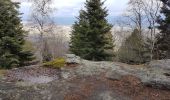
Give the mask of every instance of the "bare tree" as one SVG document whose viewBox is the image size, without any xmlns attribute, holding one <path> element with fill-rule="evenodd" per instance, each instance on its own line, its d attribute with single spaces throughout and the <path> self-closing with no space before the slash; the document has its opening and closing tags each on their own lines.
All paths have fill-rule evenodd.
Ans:
<svg viewBox="0 0 170 100">
<path fill-rule="evenodd" d="M 144 27 L 144 25 L 145 17 L 143 16 L 144 14 L 142 7 L 141 8 L 142 4 L 137 0 L 130 0 L 128 3 L 128 7 L 124 13 L 123 14 L 122 19 L 119 19 L 119 26 L 121 29 L 120 31 L 116 31 L 120 33 L 118 34 L 124 33 L 124 35 L 125 36 L 121 36 L 121 38 L 123 37 L 122 42 L 120 43 L 122 43 L 118 51 L 118 58 L 119 56 L 120 51 L 119 53 L 119 51 L 123 45 L 124 43 L 125 41 L 126 43 L 126 38 L 130 36 L 131 33 L 132 35 L 132 33 L 136 28 L 138 31 L 138 32 L 142 38 Z M 144 52 L 143 51 L 143 48 L 139 48 L 138 51 L 140 53 Z M 138 46 L 141 47 L 143 46 Z M 135 40 L 134 42 L 136 42 Z M 131 56 L 130 54 L 129 56 Z"/>
<path fill-rule="evenodd" d="M 41 56 L 40 61 L 47 61 L 51 60 L 51 55 L 52 55 L 49 49 L 48 41 L 47 40 L 47 36 L 49 32 L 50 34 L 50 30 L 52 30 L 54 24 L 52 19 L 51 17 L 53 10 L 51 7 L 52 0 L 30 0 L 32 3 L 32 9 L 31 20 L 33 23 L 32 22 L 33 28 L 34 28 L 38 30 L 40 34 L 39 37 L 37 47 L 39 50 L 37 51 L 39 51 Z"/>
<path fill-rule="evenodd" d="M 57 33 L 59 34 L 51 34 L 51 36 L 49 36 L 49 40 L 48 38 L 50 45 L 51 46 L 49 46 L 51 50 L 53 59 L 59 57 L 61 57 L 67 53 L 69 48 L 68 49 L 69 45 L 68 43 L 69 43 L 68 37 L 67 39 L 66 29 L 62 29 L 61 27 L 56 27 Z"/>
<path fill-rule="evenodd" d="M 38 31 L 38 38 L 34 39 L 37 40 L 34 44 L 37 45 L 37 50 L 38 52 L 36 54 L 40 61 L 46 61 L 54 59 L 58 57 L 61 57 L 68 52 L 68 39 L 66 35 L 66 33 L 70 33 L 69 32 L 65 32 L 69 30 L 58 26 L 54 21 L 52 17 L 53 17 L 53 13 L 56 9 L 51 6 L 53 2 L 53 0 L 30 0 L 32 3 L 32 9 L 31 18 L 31 22 L 33 22 L 31 25 L 33 29 L 34 30 Z"/>
<path fill-rule="evenodd" d="M 140 1 L 142 4 L 142 8 L 145 14 L 147 20 L 148 26 L 148 27 L 150 31 L 149 34 L 150 32 L 150 37 L 149 37 L 151 41 L 150 40 L 151 44 L 150 42 L 151 45 L 150 50 L 150 55 L 151 53 L 150 58 L 152 61 L 153 57 L 153 51 L 155 44 L 155 37 L 157 32 L 156 30 L 156 26 L 157 22 L 156 21 L 159 15 L 159 13 L 161 6 L 161 2 L 158 0 L 140 0 Z"/>
<path fill-rule="evenodd" d="M 137 15 L 136 20 L 134 20 L 131 18 L 132 21 L 134 21 L 139 29 L 141 29 L 141 27 L 145 27 L 145 29 L 146 31 L 148 27 L 149 32 L 148 30 L 150 42 L 150 60 L 154 59 L 153 58 L 153 51 L 155 43 L 156 30 L 156 26 L 157 22 L 156 21 L 159 15 L 159 13 L 161 6 L 161 2 L 158 0 L 130 0 L 130 2 L 128 3 L 130 3 L 133 10 L 130 11 L 133 11 L 134 15 Z M 142 26 L 142 20 L 144 24 Z M 143 17 L 143 18 L 141 21 L 140 19 Z"/>
<path fill-rule="evenodd" d="M 142 2 L 141 4 L 140 0 L 130 0 L 128 4 L 129 5 L 126 12 L 124 13 L 124 17 L 128 18 L 126 19 L 127 21 L 127 25 L 129 25 L 132 29 L 133 31 L 135 28 L 139 30 L 140 34 L 142 34 L 142 30 L 144 25 L 143 26 L 145 18 L 143 15 L 144 15 L 144 12 L 142 8 Z"/>
<path fill-rule="evenodd" d="M 150 44 L 149 42 L 150 47 L 147 49 L 150 49 L 150 60 L 154 59 L 153 58 L 153 51 L 155 43 L 155 36 L 157 32 L 156 25 L 157 24 L 156 21 L 159 14 L 160 9 L 161 5 L 161 2 L 158 0 L 130 0 L 128 4 L 128 7 L 126 11 L 123 16 L 124 16 L 123 20 L 125 21 L 123 22 L 126 26 L 127 27 L 131 28 L 132 30 L 136 28 L 137 29 L 139 30 L 140 34 L 144 35 L 145 36 L 147 35 L 150 41 L 149 40 Z"/>
</svg>

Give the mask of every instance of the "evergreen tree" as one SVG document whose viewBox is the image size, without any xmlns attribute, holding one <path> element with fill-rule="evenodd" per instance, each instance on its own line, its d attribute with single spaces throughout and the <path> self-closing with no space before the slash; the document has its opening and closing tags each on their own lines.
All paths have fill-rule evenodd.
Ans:
<svg viewBox="0 0 170 100">
<path fill-rule="evenodd" d="M 137 29 L 135 29 L 130 36 L 126 38 L 126 39 L 121 47 L 118 52 L 118 56 L 120 61 L 125 63 L 134 64 L 139 64 L 144 63 L 148 61 L 149 61 L 149 50 L 145 47 L 145 43 L 143 37 Z"/>
<path fill-rule="evenodd" d="M 30 60 L 33 59 L 32 55 L 33 54 L 28 51 L 23 51 L 23 46 L 25 41 L 24 40 L 24 35 L 25 31 L 23 31 L 20 16 L 19 18 L 20 13 L 18 12 L 19 4 L 20 3 L 15 3 L 9 0 L 0 0 L 0 67 L 3 68 L 9 68 L 23 65 L 25 62 Z"/>
<path fill-rule="evenodd" d="M 75 54 L 85 59 L 90 60 L 100 61 L 101 60 L 111 60 L 113 56 L 113 49 L 114 47 L 111 33 L 110 31 L 112 27 L 112 25 L 108 23 L 108 22 L 106 18 L 108 15 L 108 11 L 104 6 L 103 8 L 104 2 L 101 2 L 101 0 L 87 0 L 85 4 L 86 6 L 85 5 L 86 10 L 81 10 L 80 13 L 79 17 L 76 19 L 78 19 L 73 26 L 73 29 L 71 39 L 70 51 Z"/>
<path fill-rule="evenodd" d="M 161 0 L 163 4 L 162 9 L 161 7 L 161 11 L 162 15 L 160 17 L 159 15 L 158 22 L 159 24 L 158 29 L 160 30 L 160 34 L 158 34 L 156 38 L 157 40 L 155 44 L 154 55 L 155 58 L 158 59 L 170 59 L 170 8 L 169 10 L 170 6 L 170 1 L 168 0 Z"/>
</svg>

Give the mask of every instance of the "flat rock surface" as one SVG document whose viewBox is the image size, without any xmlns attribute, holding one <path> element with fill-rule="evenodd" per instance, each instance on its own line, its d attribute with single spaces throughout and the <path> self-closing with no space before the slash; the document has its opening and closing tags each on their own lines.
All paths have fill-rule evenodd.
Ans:
<svg viewBox="0 0 170 100">
<path fill-rule="evenodd" d="M 159 68 L 163 69 L 170 70 L 170 59 L 167 59 L 163 60 L 155 60 L 150 62 L 149 65 L 150 67 L 155 68 Z"/>
<path fill-rule="evenodd" d="M 168 100 L 170 97 L 170 91 L 168 90 L 158 89 L 150 87 L 145 86 L 144 83 L 152 84 L 152 86 L 157 85 L 161 88 L 159 83 L 154 83 L 151 79 L 155 80 L 155 77 L 160 79 L 161 82 L 164 82 L 163 78 L 167 78 L 168 74 L 162 74 L 166 70 L 158 70 L 151 67 L 139 66 L 132 66 L 125 64 L 113 62 L 94 62 L 90 61 L 82 60 L 81 64 L 76 67 L 65 67 L 60 70 L 40 67 L 41 66 L 32 66 L 15 69 L 10 70 L 6 73 L 4 77 L 0 78 L 0 100 Z M 170 84 L 165 82 L 164 86 L 168 86 Z"/>
</svg>

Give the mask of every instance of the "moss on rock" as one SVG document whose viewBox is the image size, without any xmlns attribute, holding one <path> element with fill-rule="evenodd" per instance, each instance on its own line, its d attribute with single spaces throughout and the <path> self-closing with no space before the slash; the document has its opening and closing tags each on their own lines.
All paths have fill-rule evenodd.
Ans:
<svg viewBox="0 0 170 100">
<path fill-rule="evenodd" d="M 52 61 L 44 63 L 43 66 L 53 68 L 59 68 L 64 67 L 66 62 L 64 58 L 57 58 Z"/>
</svg>

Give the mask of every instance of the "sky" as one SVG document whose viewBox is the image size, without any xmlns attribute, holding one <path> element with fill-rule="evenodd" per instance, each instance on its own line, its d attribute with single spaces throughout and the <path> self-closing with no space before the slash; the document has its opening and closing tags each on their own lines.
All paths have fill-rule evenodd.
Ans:
<svg viewBox="0 0 170 100">
<path fill-rule="evenodd" d="M 52 4 L 52 6 L 56 8 L 56 11 L 54 13 L 54 18 L 56 23 L 58 24 L 65 25 L 69 25 L 73 24 L 76 19 L 75 17 L 79 15 L 79 10 L 83 8 L 84 6 L 84 2 L 87 0 L 54 0 Z M 108 8 L 109 12 L 108 12 L 109 14 L 108 18 L 109 22 L 113 23 L 114 18 L 118 17 L 126 8 L 126 6 L 128 2 L 128 0 L 106 0 L 105 4 L 104 6 Z M 24 14 L 22 16 L 23 22 L 27 22 L 29 20 L 30 16 L 31 8 L 30 10 L 31 6 L 31 3 L 26 0 L 12 0 L 15 1 L 19 1 L 21 3 L 20 8 L 20 12 Z"/>
</svg>

